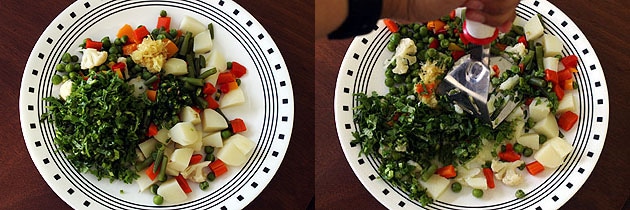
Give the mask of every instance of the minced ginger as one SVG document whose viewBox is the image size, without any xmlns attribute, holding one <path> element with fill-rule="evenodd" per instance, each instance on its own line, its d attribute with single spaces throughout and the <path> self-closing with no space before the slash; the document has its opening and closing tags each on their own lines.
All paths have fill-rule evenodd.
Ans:
<svg viewBox="0 0 630 210">
<path fill-rule="evenodd" d="M 161 71 L 163 65 L 166 61 L 167 57 L 166 43 L 160 40 L 154 40 L 147 36 L 137 48 L 131 55 L 131 57 L 135 63 L 147 68 L 148 71 L 152 73 L 157 73 Z"/>
</svg>

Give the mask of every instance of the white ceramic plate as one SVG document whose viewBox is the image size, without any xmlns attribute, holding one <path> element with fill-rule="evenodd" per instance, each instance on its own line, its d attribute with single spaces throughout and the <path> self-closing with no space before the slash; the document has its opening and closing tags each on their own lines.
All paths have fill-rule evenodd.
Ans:
<svg viewBox="0 0 630 210">
<path fill-rule="evenodd" d="M 578 72 L 575 77 L 579 85 L 579 122 L 570 132 L 565 132 L 565 139 L 573 145 L 574 149 L 566 158 L 563 165 L 554 170 L 548 169 L 536 176 L 526 175 L 525 183 L 517 188 L 507 187 L 497 183 L 497 188 L 485 192 L 482 199 L 474 198 L 467 187 L 457 194 L 448 189 L 432 204 L 424 207 L 430 209 L 557 209 L 570 199 L 583 184 L 593 170 L 602 150 L 607 130 L 609 117 L 608 108 L 609 104 L 607 88 L 602 68 L 593 49 L 582 32 L 563 12 L 547 1 L 541 0 L 525 0 L 520 2 L 517 12 L 520 21 L 527 20 L 537 13 L 542 14 L 546 33 L 556 35 L 564 42 L 563 55 L 576 54 L 579 58 Z M 390 33 L 381 21 L 372 33 L 355 38 L 347 51 L 338 76 L 335 97 L 335 112 L 336 126 L 342 148 L 351 167 L 361 182 L 376 199 L 389 209 L 409 209 L 422 207 L 418 202 L 412 200 L 401 190 L 380 178 L 377 171 L 380 161 L 371 156 L 359 156 L 360 146 L 351 144 L 353 137 L 351 133 L 357 129 L 353 119 L 353 108 L 358 104 L 353 99 L 353 94 L 376 91 L 383 95 L 388 90 L 384 84 L 384 62 L 393 55 L 386 48 Z M 523 199 L 516 199 L 514 194 L 517 189 L 522 189 L 529 194 Z"/>
<path fill-rule="evenodd" d="M 29 57 L 22 79 L 19 104 L 22 129 L 27 147 L 34 163 L 45 180 L 56 193 L 73 208 L 84 209 L 143 209 L 160 208 L 183 209 L 241 209 L 253 200 L 265 187 L 277 171 L 286 152 L 292 131 L 294 103 L 291 81 L 284 60 L 273 40 L 260 23 L 244 9 L 234 2 L 228 0 L 196 1 L 165 0 L 161 1 L 113 1 L 83 0 L 74 3 L 55 18 L 40 37 Z M 42 98 L 56 94 L 58 87 L 54 87 L 50 81 L 55 72 L 53 67 L 61 61 L 61 55 L 65 52 L 77 54 L 75 50 L 84 38 L 91 37 L 99 40 L 104 36 L 115 37 L 117 30 L 126 23 L 136 27 L 141 24 L 149 26 L 150 30 L 154 29 L 160 10 L 166 10 L 171 17 L 174 29 L 185 15 L 193 17 L 204 23 L 213 23 L 215 31 L 215 47 L 221 50 L 228 61 L 237 61 L 249 69 L 248 73 L 241 79 L 247 100 L 246 104 L 224 110 L 228 118 L 240 117 L 248 124 L 248 130 L 243 134 L 258 143 L 249 160 L 241 167 L 230 167 L 227 174 L 216 179 L 206 191 L 199 190 L 196 184 L 192 185 L 193 191 L 183 203 L 155 206 L 152 202 L 153 195 L 147 191 L 139 194 L 137 184 L 125 184 L 118 181 L 111 183 L 107 180 L 97 181 L 94 175 L 78 173 L 61 153 L 55 151 L 56 147 L 53 142 L 54 128 L 48 121 L 40 122 L 40 115 L 46 111 Z"/>
</svg>

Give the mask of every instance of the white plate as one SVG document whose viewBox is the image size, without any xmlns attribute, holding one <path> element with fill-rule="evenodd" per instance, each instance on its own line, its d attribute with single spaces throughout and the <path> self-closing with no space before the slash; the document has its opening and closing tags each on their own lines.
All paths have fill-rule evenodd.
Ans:
<svg viewBox="0 0 630 210">
<path fill-rule="evenodd" d="M 564 161 L 563 165 L 554 170 L 548 170 L 536 176 L 526 176 L 525 184 L 517 188 L 506 187 L 499 183 L 496 189 L 486 190 L 482 199 L 474 198 L 466 187 L 458 195 L 448 190 L 432 204 L 423 208 L 432 209 L 460 209 L 464 208 L 479 209 L 557 209 L 570 199 L 583 184 L 593 170 L 602 150 L 607 130 L 609 117 L 608 108 L 609 104 L 607 88 L 602 68 L 593 49 L 583 33 L 579 29 L 565 14 L 549 2 L 542 0 L 525 0 L 520 2 L 517 12 L 520 21 L 526 20 L 538 13 L 542 14 L 547 33 L 558 36 L 564 43 L 563 55 L 576 54 L 579 58 L 578 72 L 576 78 L 579 85 L 579 122 L 570 132 L 565 133 L 565 139 L 573 145 L 574 149 Z M 353 107 L 358 104 L 353 99 L 353 94 L 376 91 L 382 94 L 388 92 L 384 82 L 384 61 L 393 55 L 386 48 L 390 33 L 381 21 L 378 26 L 372 33 L 355 38 L 347 51 L 338 76 L 335 97 L 335 112 L 336 126 L 342 148 L 351 167 L 361 182 L 376 199 L 389 209 L 408 209 L 422 207 L 419 203 L 410 199 L 404 192 L 381 179 L 377 171 L 379 161 L 371 156 L 359 156 L 360 145 L 349 144 L 353 139 L 352 132 L 356 131 L 356 125 L 353 121 Z M 528 193 L 525 199 L 515 199 L 514 192 L 519 188 Z"/>
<path fill-rule="evenodd" d="M 235 2 L 226 0 L 206 1 L 182 1 L 178 0 L 150 1 L 106 1 L 86 0 L 75 2 L 55 18 L 40 37 L 29 58 L 23 76 L 19 100 L 21 124 L 26 144 L 33 161 L 44 179 L 57 195 L 74 208 L 83 209 L 144 209 L 157 208 L 190 209 L 210 208 L 217 209 L 241 209 L 253 200 L 267 185 L 278 169 L 286 152 L 291 135 L 294 115 L 294 102 L 291 81 L 283 58 L 271 37 L 255 18 Z M 48 121 L 40 122 L 40 115 L 46 111 L 42 98 L 55 94 L 55 88 L 50 81 L 55 72 L 53 67 L 61 61 L 61 56 L 65 51 L 76 54 L 75 50 L 84 38 L 91 37 L 99 40 L 104 36 L 115 37 L 118 29 L 125 24 L 136 26 L 142 24 L 153 30 L 155 26 L 159 12 L 164 9 L 172 18 L 173 29 L 177 27 L 185 14 L 206 23 L 213 22 L 215 31 L 215 47 L 221 50 L 229 61 L 237 61 L 247 67 L 250 71 L 241 79 L 248 103 L 237 107 L 223 110 L 229 118 L 241 117 L 248 124 L 248 130 L 243 134 L 257 142 L 256 147 L 248 161 L 241 167 L 229 167 L 230 171 L 213 182 L 207 191 L 199 190 L 196 184 L 192 185 L 193 191 L 183 203 L 155 206 L 152 202 L 153 197 L 149 191 L 138 193 L 137 183 L 128 185 L 121 182 L 110 183 L 106 180 L 97 181 L 94 175 L 78 173 L 61 153 L 55 151 L 56 147 L 53 142 L 54 128 Z"/>
</svg>

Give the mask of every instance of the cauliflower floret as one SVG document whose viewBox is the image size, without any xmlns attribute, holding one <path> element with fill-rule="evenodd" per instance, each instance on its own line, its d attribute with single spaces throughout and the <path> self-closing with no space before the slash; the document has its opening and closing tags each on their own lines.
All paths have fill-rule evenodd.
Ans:
<svg viewBox="0 0 630 210">
<path fill-rule="evenodd" d="M 527 54 L 527 49 L 524 44 L 519 42 L 513 46 L 508 46 L 505 48 L 505 52 L 513 53 L 518 55 L 522 58 L 523 57 Z"/>
<path fill-rule="evenodd" d="M 73 82 L 71 80 L 67 80 L 61 85 L 59 94 L 62 99 L 65 100 L 68 98 L 72 91 Z"/>
<path fill-rule="evenodd" d="M 153 40 L 149 37 L 147 37 L 138 45 L 138 49 L 132 52 L 131 57 L 135 63 L 147 68 L 151 73 L 157 73 L 161 71 L 162 67 L 166 61 L 167 56 L 166 43 L 160 40 Z"/>
<path fill-rule="evenodd" d="M 87 49 L 82 50 L 83 53 L 81 61 L 81 69 L 89 69 L 98 66 L 102 64 L 107 60 L 108 54 L 106 51 L 98 51 L 95 49 L 91 48 L 87 48 Z"/>
<path fill-rule="evenodd" d="M 392 59 L 395 61 L 396 65 L 392 72 L 398 74 L 403 74 L 407 73 L 409 65 L 415 64 L 417 60 L 414 54 L 418 51 L 414 41 L 409 38 L 403 38 L 400 42 L 396 49 L 396 51 Z"/>
<path fill-rule="evenodd" d="M 192 165 L 188 166 L 185 170 L 181 172 L 181 175 L 185 178 L 191 180 L 195 182 L 200 183 L 206 180 L 206 177 L 208 173 L 209 173 L 209 168 L 207 167 L 211 161 L 205 161 Z M 208 170 L 204 170 L 204 169 L 208 169 Z"/>
<path fill-rule="evenodd" d="M 509 186 L 515 186 L 520 184 L 523 180 L 521 174 L 516 171 L 518 167 L 524 163 L 521 159 L 513 162 L 501 162 L 497 160 L 493 160 L 491 165 L 492 171 L 494 171 L 496 178 L 500 180 L 505 184 Z"/>
</svg>

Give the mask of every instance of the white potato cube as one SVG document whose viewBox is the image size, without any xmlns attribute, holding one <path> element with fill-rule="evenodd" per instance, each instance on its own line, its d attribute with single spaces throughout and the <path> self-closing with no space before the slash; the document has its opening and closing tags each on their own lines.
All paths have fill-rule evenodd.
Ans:
<svg viewBox="0 0 630 210">
<path fill-rule="evenodd" d="M 420 184 L 426 188 L 427 192 L 432 198 L 436 199 L 448 188 L 450 184 L 449 180 L 443 177 L 436 174 L 433 174 L 426 182 L 419 180 Z"/>
<path fill-rule="evenodd" d="M 542 145 L 545 146 L 550 146 L 563 158 L 567 156 L 573 149 L 572 145 L 570 144 L 565 140 L 559 137 L 555 137 L 553 138 L 548 140 Z"/>
<path fill-rule="evenodd" d="M 549 102 L 547 98 L 537 97 L 530 103 L 529 108 L 529 118 L 535 122 L 537 122 L 545 118 L 550 112 Z"/>
<path fill-rule="evenodd" d="M 199 113 L 196 112 L 193 108 L 189 106 L 184 106 L 186 107 L 182 108 L 179 114 L 179 117 L 182 122 L 190 122 L 194 125 L 200 124 L 201 120 Z"/>
<path fill-rule="evenodd" d="M 557 37 L 553 35 L 549 34 L 544 34 L 542 38 L 542 42 L 544 47 L 544 57 L 552 57 L 558 55 L 560 55 L 563 47 L 562 41 Z"/>
<path fill-rule="evenodd" d="M 194 143 L 184 146 L 182 146 L 178 144 L 176 144 L 176 148 L 189 148 L 193 149 L 194 152 L 200 152 L 202 150 L 203 146 L 201 139 L 199 141 L 195 141 Z"/>
<path fill-rule="evenodd" d="M 563 158 L 553 147 L 548 144 L 547 145 L 543 145 L 533 156 L 539 163 L 548 168 L 555 168 L 561 165 L 563 160 Z"/>
<path fill-rule="evenodd" d="M 558 67 L 559 59 L 556 57 L 544 57 L 543 60 L 544 68 L 550 70 L 558 72 Z"/>
<path fill-rule="evenodd" d="M 559 129 L 558 127 L 556 118 L 550 112 L 547 117 L 540 121 L 535 124 L 532 128 L 534 131 L 545 136 L 548 139 L 559 136 Z"/>
<path fill-rule="evenodd" d="M 221 160 L 226 164 L 232 166 L 239 166 L 246 162 L 248 158 L 248 154 L 243 152 L 243 146 L 239 141 L 240 138 L 236 138 L 237 140 L 231 138 L 226 141 L 221 149 L 216 153 L 216 157 Z"/>
<path fill-rule="evenodd" d="M 201 140 L 201 138 L 199 135 L 192 122 L 179 122 L 169 130 L 169 134 L 172 140 L 177 143 L 183 146 L 186 146 L 194 143 Z"/>
<path fill-rule="evenodd" d="M 513 142 L 517 140 L 517 136 L 518 137 L 522 136 L 525 130 L 524 128 L 526 123 L 525 122 L 524 120 L 521 120 L 513 122 L 514 130 L 512 141 L 509 143 L 515 143 Z"/>
<path fill-rule="evenodd" d="M 227 70 L 227 62 L 223 54 L 216 49 L 208 53 L 204 54 L 204 56 L 206 59 L 206 67 L 207 69 L 216 68 L 217 71 L 220 72 Z"/>
<path fill-rule="evenodd" d="M 203 131 L 206 132 L 213 132 L 222 130 L 228 128 L 228 125 L 224 117 L 213 109 L 205 109 L 202 114 L 202 123 Z"/>
<path fill-rule="evenodd" d="M 211 146 L 217 148 L 223 147 L 223 141 L 221 136 L 221 132 L 215 132 L 202 138 L 203 146 Z"/>
<path fill-rule="evenodd" d="M 193 149 L 189 148 L 180 148 L 174 150 L 170 158 L 170 162 L 168 163 L 173 170 L 180 172 L 184 170 L 188 165 L 193 154 Z"/>
<path fill-rule="evenodd" d="M 204 24 L 200 22 L 196 19 L 188 16 L 184 16 L 180 23 L 180 30 L 184 31 L 185 32 L 191 32 L 193 36 L 195 36 L 200 33 L 206 30 L 208 30 L 207 25 Z"/>
<path fill-rule="evenodd" d="M 224 108 L 225 108 L 242 104 L 245 102 L 245 98 L 244 93 L 241 88 L 236 88 L 238 89 L 231 90 L 227 93 L 223 94 L 219 100 L 219 108 L 223 109 Z"/>
<path fill-rule="evenodd" d="M 179 185 L 176 179 L 172 178 L 161 184 L 157 191 L 157 194 L 163 197 L 164 201 L 168 203 L 176 203 L 181 202 L 187 199 L 187 195 Z"/>
<path fill-rule="evenodd" d="M 204 30 L 206 31 L 201 32 L 194 36 L 194 38 L 193 51 L 198 54 L 209 52 L 211 50 L 212 50 L 213 45 L 213 41 L 210 34 L 209 30 Z"/>
<path fill-rule="evenodd" d="M 171 74 L 174 75 L 178 76 L 188 74 L 188 70 L 186 62 L 182 59 L 176 58 L 169 58 L 166 62 L 163 67 L 165 75 Z"/>
<path fill-rule="evenodd" d="M 543 35 L 544 31 L 544 28 L 540 19 L 536 16 L 534 16 L 529 19 L 523 27 L 524 31 L 527 41 L 534 40 L 538 38 Z"/>
<path fill-rule="evenodd" d="M 234 143 L 239 150 L 242 154 L 247 154 L 254 149 L 256 145 L 257 144 L 248 138 L 240 134 L 234 134 L 229 138 L 225 141 L 229 144 L 230 143 Z"/>
<path fill-rule="evenodd" d="M 158 142 L 153 138 L 151 138 L 139 144 L 138 145 L 138 146 L 144 157 L 149 157 L 156 149 L 156 145 Z"/>
<path fill-rule="evenodd" d="M 516 107 L 506 118 L 506 120 L 512 122 L 510 121 L 519 120 L 523 120 L 524 114 L 523 109 L 519 106 L 520 107 Z"/>
<path fill-rule="evenodd" d="M 539 134 L 533 133 L 526 133 L 528 134 L 524 134 L 517 138 L 517 142 L 522 145 L 533 149 L 536 150 L 538 150 L 540 146 L 539 141 Z"/>
<path fill-rule="evenodd" d="M 566 91 L 564 96 L 562 100 L 560 100 L 558 106 L 557 110 L 557 114 L 561 114 L 567 111 L 571 111 L 575 113 L 577 110 L 577 100 L 575 96 L 574 91 Z"/>
<path fill-rule="evenodd" d="M 151 185 L 155 184 L 158 180 L 157 178 L 153 180 L 150 179 L 147 174 L 143 171 L 140 171 L 136 173 L 140 176 L 136 179 L 136 183 L 137 183 L 139 188 L 139 192 L 142 192 L 149 188 Z M 149 168 L 145 170 L 152 170 Z"/>
<path fill-rule="evenodd" d="M 165 128 L 163 128 L 158 131 L 158 132 L 153 138 L 157 140 L 159 142 L 165 145 L 168 143 L 170 137 L 169 134 L 169 130 Z"/>
</svg>

